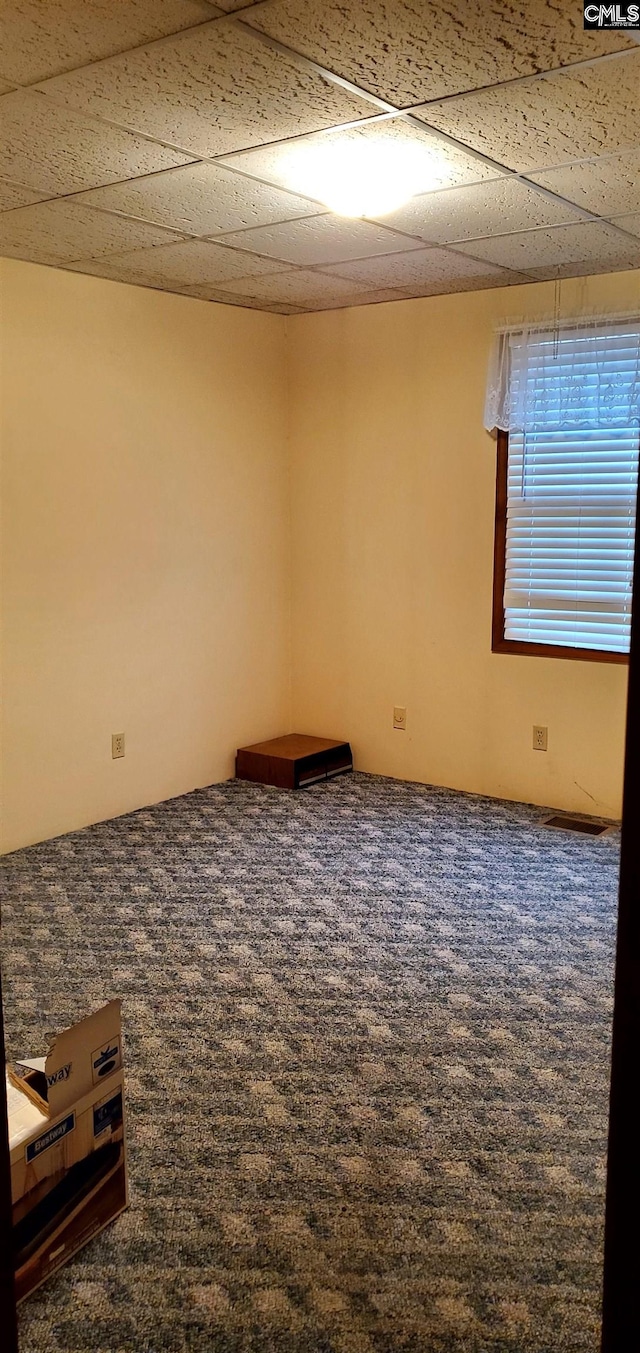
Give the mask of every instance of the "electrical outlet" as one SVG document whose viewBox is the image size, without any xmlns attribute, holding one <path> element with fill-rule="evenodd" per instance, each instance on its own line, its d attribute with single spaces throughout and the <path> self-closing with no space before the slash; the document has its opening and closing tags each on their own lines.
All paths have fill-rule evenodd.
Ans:
<svg viewBox="0 0 640 1353">
<path fill-rule="evenodd" d="M 121 758 L 125 756 L 125 737 L 124 733 L 116 733 L 112 735 L 112 758 L 115 759 Z"/>
<path fill-rule="evenodd" d="M 394 707 L 393 714 L 393 728 L 397 730 L 406 731 L 406 707 Z"/>
<path fill-rule="evenodd" d="M 546 752 L 548 745 L 548 727 L 533 725 L 533 749 Z"/>
</svg>

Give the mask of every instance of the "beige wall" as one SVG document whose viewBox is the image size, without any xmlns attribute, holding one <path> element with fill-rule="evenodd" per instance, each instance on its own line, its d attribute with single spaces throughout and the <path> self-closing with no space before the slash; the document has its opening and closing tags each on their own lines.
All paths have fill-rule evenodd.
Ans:
<svg viewBox="0 0 640 1353">
<path fill-rule="evenodd" d="M 3 829 L 7 850 L 231 776 L 236 745 L 280 732 L 290 725 L 288 486 L 285 435 L 284 325 L 281 318 L 126 286 L 13 261 L 2 261 L 1 402 L 3 542 Z M 125 760 L 111 759 L 111 733 L 126 733 Z"/>
<path fill-rule="evenodd" d="M 494 325 L 507 319 L 548 315 L 554 303 L 552 284 L 472 293 L 283 319 L 10 261 L 0 261 L 3 651 L 3 842 L 8 850 L 231 776 L 235 746 L 291 728 L 350 737 L 360 769 L 611 816 L 620 810 L 626 669 L 599 664 L 491 655 L 490 640 L 495 444 L 481 426 L 487 359 Z M 640 273 L 562 283 L 562 310 L 624 310 L 640 305 Z M 532 723 L 549 725 L 549 752 L 532 752 Z M 111 760 L 111 732 L 126 733 L 125 760 Z M 408 708 L 407 733 L 391 729 L 393 704 Z"/>
<path fill-rule="evenodd" d="M 363 770 L 576 810 L 616 816 L 620 809 L 627 668 L 602 664 L 490 654 L 490 639 L 496 444 L 482 426 L 487 363 L 494 326 L 511 318 L 547 316 L 553 312 L 554 286 L 548 283 L 300 316 L 288 320 L 293 502 L 293 719 L 296 729 L 351 738 L 358 766 Z M 595 309 L 618 311 L 640 306 L 640 272 L 562 283 L 562 314 Z M 548 753 L 532 751 L 532 724 L 549 726 Z M 392 730 L 392 707 L 407 706 L 407 732 Z"/>
</svg>

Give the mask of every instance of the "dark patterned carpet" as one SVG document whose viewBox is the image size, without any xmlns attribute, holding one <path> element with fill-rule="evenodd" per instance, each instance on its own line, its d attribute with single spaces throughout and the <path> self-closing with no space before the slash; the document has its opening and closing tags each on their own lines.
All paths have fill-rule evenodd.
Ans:
<svg viewBox="0 0 640 1353">
<path fill-rule="evenodd" d="M 184 1353 L 597 1353 L 609 1047 L 618 836 L 589 839 L 542 828 L 538 809 L 356 774 L 297 795 L 232 781 L 5 857 L 3 947 L 9 1044 L 14 1057 L 42 1050 L 48 1036 L 113 995 L 121 995 L 126 1036 L 132 1208 L 21 1308 L 23 1353 Z"/>
</svg>

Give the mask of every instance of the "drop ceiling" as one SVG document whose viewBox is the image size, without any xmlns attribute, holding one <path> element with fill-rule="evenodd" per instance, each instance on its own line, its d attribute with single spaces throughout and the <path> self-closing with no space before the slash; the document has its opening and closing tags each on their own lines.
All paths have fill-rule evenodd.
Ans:
<svg viewBox="0 0 640 1353">
<path fill-rule="evenodd" d="M 640 43 L 632 32 L 584 33 L 581 0 L 439 0 L 219 0 L 4 0 L 0 25 L 0 254 L 246 308 L 294 313 L 640 267 Z M 352 220 L 331 215 L 320 202 L 287 189 L 281 156 L 288 143 L 380 137 L 423 145 L 433 158 L 437 186 L 381 220 Z"/>
</svg>

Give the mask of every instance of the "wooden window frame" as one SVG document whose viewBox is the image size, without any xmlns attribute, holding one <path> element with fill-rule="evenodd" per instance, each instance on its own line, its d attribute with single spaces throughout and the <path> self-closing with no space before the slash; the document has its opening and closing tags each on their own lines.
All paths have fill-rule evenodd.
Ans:
<svg viewBox="0 0 640 1353">
<path fill-rule="evenodd" d="M 507 431 L 497 430 L 497 465 L 495 511 L 492 630 L 492 643 L 491 648 L 493 653 L 607 663 L 628 666 L 629 654 L 610 651 L 572 647 L 507 639 L 505 635 L 504 591 L 505 587 L 507 530 L 508 470 L 509 437 Z"/>
</svg>

